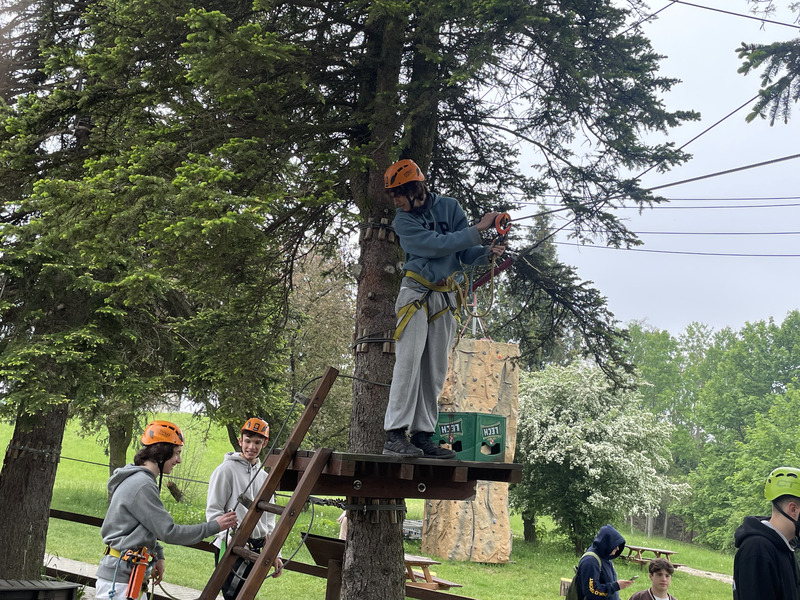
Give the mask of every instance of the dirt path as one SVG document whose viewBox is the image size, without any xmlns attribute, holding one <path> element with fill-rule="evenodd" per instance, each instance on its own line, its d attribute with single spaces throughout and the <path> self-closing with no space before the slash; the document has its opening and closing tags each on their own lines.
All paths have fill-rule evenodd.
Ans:
<svg viewBox="0 0 800 600">
<path fill-rule="evenodd" d="M 728 575 L 700 570 L 685 566 L 680 566 L 677 570 L 681 572 L 696 576 L 712 579 L 726 583 L 732 584 L 732 576 Z"/>
</svg>

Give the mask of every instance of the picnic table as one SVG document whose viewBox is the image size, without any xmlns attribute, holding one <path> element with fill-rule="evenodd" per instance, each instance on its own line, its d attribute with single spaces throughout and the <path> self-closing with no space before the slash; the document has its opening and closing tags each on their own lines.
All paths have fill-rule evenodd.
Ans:
<svg viewBox="0 0 800 600">
<path fill-rule="evenodd" d="M 676 551 L 638 546 L 634 545 L 626 545 L 623 554 L 623 558 L 639 564 L 646 564 L 655 559 L 662 558 L 668 561 L 674 566 L 684 566 L 671 561 L 671 556 L 678 553 Z"/>
<path fill-rule="evenodd" d="M 405 554 L 404 558 L 406 570 L 407 586 L 436 590 L 447 590 L 453 587 L 462 587 L 460 584 L 441 579 L 430 573 L 429 567 L 432 565 L 442 564 L 438 561 L 427 557 Z M 419 571 L 414 569 L 419 567 Z"/>
</svg>

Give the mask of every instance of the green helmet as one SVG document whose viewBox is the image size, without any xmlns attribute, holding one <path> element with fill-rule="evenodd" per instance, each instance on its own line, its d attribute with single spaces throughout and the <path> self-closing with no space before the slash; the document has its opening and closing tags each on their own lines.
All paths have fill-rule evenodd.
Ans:
<svg viewBox="0 0 800 600">
<path fill-rule="evenodd" d="M 789 467 L 778 467 L 771 472 L 766 481 L 764 493 L 765 498 L 771 501 L 785 495 L 791 495 L 796 497 L 800 497 L 800 469 Z"/>
</svg>

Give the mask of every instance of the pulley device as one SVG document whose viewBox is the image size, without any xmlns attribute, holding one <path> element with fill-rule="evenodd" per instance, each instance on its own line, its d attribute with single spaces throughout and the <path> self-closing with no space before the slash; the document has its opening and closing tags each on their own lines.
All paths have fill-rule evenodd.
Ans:
<svg viewBox="0 0 800 600">
<path fill-rule="evenodd" d="M 490 270 L 476 281 L 471 283 L 469 277 L 464 273 L 467 283 L 465 290 L 457 285 L 457 291 L 460 297 L 461 305 L 464 306 L 466 314 L 471 318 L 476 318 L 481 319 L 489 313 L 492 307 L 494 300 L 494 276 L 509 267 L 512 263 L 511 259 L 507 259 L 497 267 L 496 263 L 497 255 L 492 255 L 490 266 Z M 500 213 L 495 217 L 494 224 L 496 235 L 493 241 L 496 245 L 505 245 L 508 234 L 511 228 L 511 217 L 508 212 Z M 476 305 L 475 294 L 475 290 L 488 282 L 490 283 L 490 299 L 488 307 L 482 312 L 478 313 L 470 310 L 470 306 L 474 307 Z M 474 298 L 472 304 L 467 300 L 470 295 Z"/>
<path fill-rule="evenodd" d="M 506 237 L 511 228 L 511 218 L 508 212 L 504 212 L 497 215 L 495 219 L 495 228 L 497 232 L 496 242 L 499 246 L 505 243 Z"/>
</svg>

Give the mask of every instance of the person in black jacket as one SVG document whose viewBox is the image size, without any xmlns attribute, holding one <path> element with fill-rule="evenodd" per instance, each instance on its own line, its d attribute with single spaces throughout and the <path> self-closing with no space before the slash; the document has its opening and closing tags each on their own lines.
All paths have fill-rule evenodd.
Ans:
<svg viewBox="0 0 800 600">
<path fill-rule="evenodd" d="M 794 556 L 800 531 L 800 469 L 789 467 L 778 467 L 770 473 L 765 486 L 765 498 L 773 502 L 771 517 L 746 517 L 735 533 L 736 554 L 734 560 L 733 600 L 800 600 L 800 571 Z"/>
<path fill-rule="evenodd" d="M 633 584 L 633 580 L 617 580 L 617 573 L 611 561 L 622 553 L 625 546 L 625 538 L 612 526 L 608 524 L 602 527 L 591 545 L 586 552 L 594 552 L 600 559 L 599 565 L 596 557 L 589 555 L 584 555 L 581 559 L 578 566 L 577 577 L 580 587 L 581 595 L 586 599 L 619 600 L 619 590 L 627 588 Z"/>
</svg>

